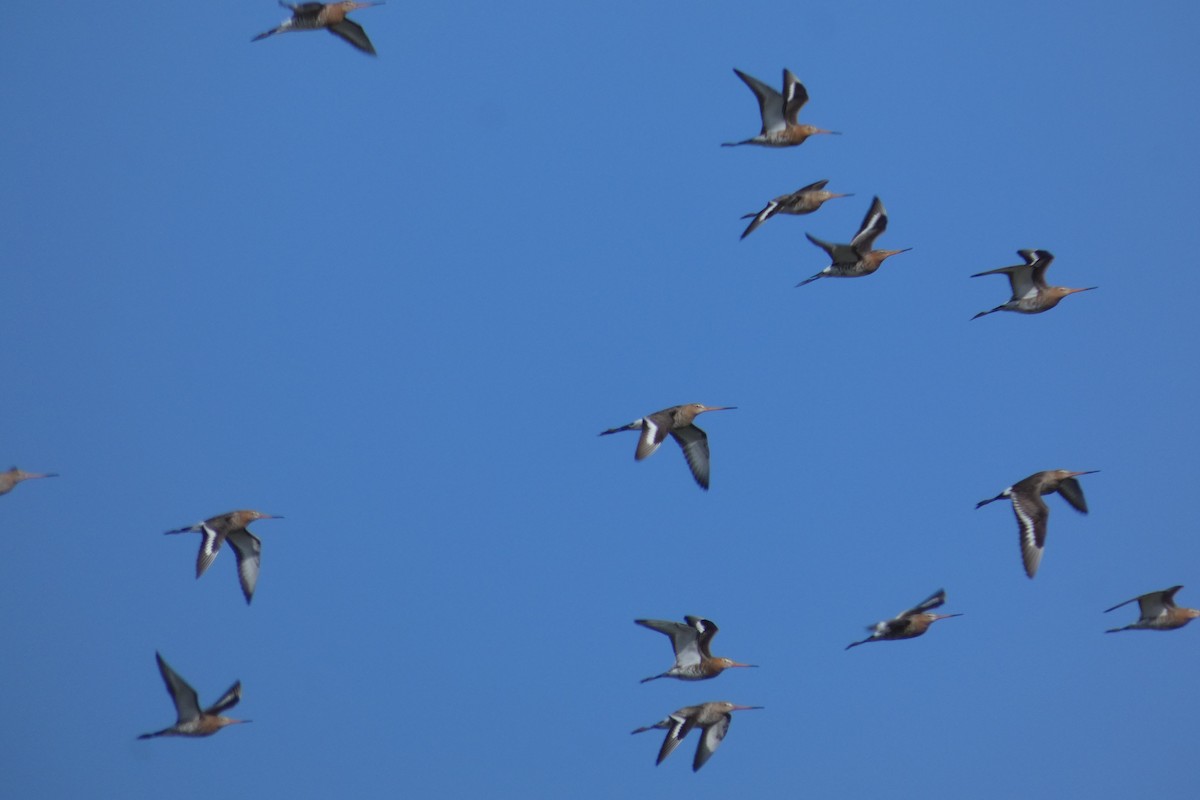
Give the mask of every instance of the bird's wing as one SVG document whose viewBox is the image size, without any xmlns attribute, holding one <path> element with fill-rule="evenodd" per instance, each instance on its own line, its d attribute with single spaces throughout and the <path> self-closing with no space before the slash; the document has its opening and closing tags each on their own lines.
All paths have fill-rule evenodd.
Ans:
<svg viewBox="0 0 1200 800">
<path fill-rule="evenodd" d="M 660 411 L 642 418 L 642 429 L 635 455 L 635 460 L 641 460 L 654 453 L 665 439 L 671 428 L 671 417 L 669 411 Z"/>
<path fill-rule="evenodd" d="M 1117 604 L 1105 610 L 1104 613 L 1108 613 L 1131 603 L 1138 602 L 1140 606 L 1142 601 L 1145 596 L 1136 597 Z"/>
<path fill-rule="evenodd" d="M 820 191 L 828 184 L 829 179 L 823 179 L 803 187 L 794 192 L 791 196 L 801 195 L 807 192 Z"/>
<path fill-rule="evenodd" d="M 669 717 L 671 725 L 665 738 L 656 761 L 656 765 L 661 764 L 673 751 L 686 736 L 694 726 L 694 717 L 690 716 L 684 717 L 676 713 Z"/>
<path fill-rule="evenodd" d="M 212 706 L 205 710 L 204 714 L 218 714 L 236 705 L 240 701 L 241 687 L 240 681 L 236 681 Z"/>
<path fill-rule="evenodd" d="M 897 618 L 910 617 L 939 607 L 944 604 L 946 597 L 944 589 L 940 589 L 934 593 L 917 605 L 901 613 Z"/>
<path fill-rule="evenodd" d="M 1023 560 L 1026 573 L 1031 579 L 1035 575 L 1039 565 L 1044 547 L 1049 509 L 1039 495 L 1014 492 L 1011 497 L 1015 516 L 1018 522 Z"/>
<path fill-rule="evenodd" d="M 710 648 L 712 639 L 720 629 L 711 620 L 690 616 L 684 616 L 687 623 L 696 633 L 696 643 L 700 653 L 704 658 L 711 659 L 712 655 Z"/>
<path fill-rule="evenodd" d="M 1038 291 L 1038 283 L 1035 279 L 1035 272 L 1033 267 L 1021 265 L 1008 268 L 1008 277 L 1013 300 L 1019 300 L 1024 298 L 1037 296 Z"/>
<path fill-rule="evenodd" d="M 178 725 L 198 718 L 200 714 L 197 695 L 193 688 L 182 679 L 165 661 L 160 654 L 156 653 L 156 658 L 160 673 L 176 708 Z"/>
<path fill-rule="evenodd" d="M 240 584 L 247 603 L 251 601 L 256 585 L 260 569 L 261 541 L 246 529 L 242 528 L 230 532 L 227 537 L 237 556 L 238 571 Z"/>
<path fill-rule="evenodd" d="M 1167 614 L 1169 609 L 1176 607 L 1174 600 L 1174 595 L 1182 586 L 1176 586 L 1169 589 L 1145 594 L 1137 598 L 1139 604 L 1140 616 L 1142 620 L 1151 620 L 1156 619 Z"/>
<path fill-rule="evenodd" d="M 777 131 L 783 131 L 786 127 L 784 112 L 784 100 L 781 94 L 761 81 L 736 69 L 735 73 L 751 90 L 755 95 L 759 104 L 762 121 L 762 135 Z"/>
<path fill-rule="evenodd" d="M 778 199 L 772 199 L 767 206 L 755 215 L 746 215 L 755 217 L 744 231 L 740 238 L 745 238 L 764 222 L 776 213 L 780 205 Z"/>
<path fill-rule="evenodd" d="M 831 243 L 820 240 L 806 233 L 808 240 L 825 251 L 829 256 L 833 264 L 856 264 L 860 259 L 860 253 L 850 244 L 843 244 Z"/>
<path fill-rule="evenodd" d="M 698 745 L 693 764 L 693 771 L 697 771 L 708 761 L 724 739 L 731 723 L 732 715 L 728 713 L 721 716 L 718 721 L 707 727 L 701 740 Z"/>
<path fill-rule="evenodd" d="M 358 49 L 371 55 L 376 55 L 376 51 L 361 26 L 357 23 L 349 19 L 344 19 L 340 22 L 327 28 L 331 33 L 343 39 Z"/>
<path fill-rule="evenodd" d="M 1080 512 L 1086 514 L 1088 510 L 1085 498 L 1081 487 L 1078 481 L 1074 478 L 1067 478 L 1059 483 L 1057 490 L 1060 495 L 1075 509 Z"/>
<path fill-rule="evenodd" d="M 679 443 L 696 482 L 704 489 L 709 489 L 710 463 L 710 457 L 706 434 L 693 424 L 670 431 L 673 438 Z"/>
<path fill-rule="evenodd" d="M 783 69 L 784 103 L 784 116 L 788 123 L 794 125 L 798 124 L 798 114 L 809 98 L 805 87 L 790 70 Z"/>
<path fill-rule="evenodd" d="M 876 196 L 864 218 L 859 230 L 851 241 L 850 246 L 859 253 L 864 255 L 873 249 L 875 240 L 886 230 L 888 219 L 884 208 L 878 196 Z"/>
<path fill-rule="evenodd" d="M 222 546 L 225 536 L 221 534 L 213 527 L 206 523 L 199 526 L 202 534 L 202 540 L 197 560 L 196 577 L 202 576 L 212 563 Z"/>
<path fill-rule="evenodd" d="M 1034 285 L 1043 290 L 1047 288 L 1047 284 L 1045 278 L 1045 273 L 1053 260 L 1053 255 L 1047 251 L 1042 250 L 1038 250 L 1033 253 L 1036 259 L 1030 266 L 1031 279 Z"/>
<path fill-rule="evenodd" d="M 697 644 L 698 636 L 697 630 L 690 625 L 673 621 L 661 620 L 637 619 L 635 623 L 669 636 L 672 641 L 672 645 L 676 658 L 676 666 L 681 667 L 700 663 L 700 656 Z"/>
<path fill-rule="evenodd" d="M 1013 300 L 1019 300 L 1028 296 L 1034 296 L 1038 293 L 1032 277 L 1032 268 L 1028 265 L 1015 265 L 994 269 L 974 274 L 970 277 L 977 277 L 996 274 L 1004 274 L 1009 280 Z"/>
</svg>

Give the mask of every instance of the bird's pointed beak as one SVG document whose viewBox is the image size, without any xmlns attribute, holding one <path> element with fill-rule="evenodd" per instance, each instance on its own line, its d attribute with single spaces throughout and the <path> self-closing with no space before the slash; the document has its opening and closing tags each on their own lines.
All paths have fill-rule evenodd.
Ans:
<svg viewBox="0 0 1200 800">
<path fill-rule="evenodd" d="M 962 616 L 964 613 L 955 613 L 953 614 L 937 614 L 933 615 L 934 621 L 956 617 Z"/>
<path fill-rule="evenodd" d="M 756 668 L 760 665 L 749 664 L 737 662 L 732 662 L 728 665 L 731 667 L 752 668 Z"/>
<path fill-rule="evenodd" d="M 1097 473 L 1101 470 L 1089 470 L 1087 471 L 1071 472 L 1070 477 L 1075 477 L 1083 475 Z"/>
<path fill-rule="evenodd" d="M 705 412 L 711 411 L 730 410 L 734 410 L 738 408 L 736 406 L 722 407 L 711 407 L 705 406 L 704 409 Z"/>
<path fill-rule="evenodd" d="M 822 129 L 818 129 L 814 132 L 817 134 L 842 135 L 842 132 Z"/>
<path fill-rule="evenodd" d="M 1083 288 L 1075 288 L 1071 289 L 1066 293 L 1069 294 L 1081 292 L 1092 290 L 1099 288 L 1100 287 L 1087 287 Z"/>
<path fill-rule="evenodd" d="M 731 710 L 758 710 L 766 708 L 762 706 L 750 706 L 736 705 L 732 705 Z"/>
</svg>

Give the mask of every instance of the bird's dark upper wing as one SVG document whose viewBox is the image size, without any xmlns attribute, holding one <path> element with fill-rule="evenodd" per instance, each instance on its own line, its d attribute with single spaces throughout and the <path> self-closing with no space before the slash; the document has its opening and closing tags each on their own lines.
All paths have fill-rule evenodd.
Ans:
<svg viewBox="0 0 1200 800">
<path fill-rule="evenodd" d="M 376 55 L 376 51 L 361 26 L 357 23 L 349 19 L 344 19 L 343 21 L 329 27 L 328 30 L 351 44 L 358 49 L 372 55 Z"/>
<path fill-rule="evenodd" d="M 205 710 L 205 714 L 218 714 L 236 705 L 240 701 L 241 687 L 239 680 L 228 689 L 226 693 L 211 706 Z"/>
<path fill-rule="evenodd" d="M 1087 513 L 1088 509 L 1082 489 L 1078 481 L 1074 478 L 1067 478 L 1059 483 L 1057 490 L 1060 495 L 1074 508 L 1081 513 Z"/>
</svg>

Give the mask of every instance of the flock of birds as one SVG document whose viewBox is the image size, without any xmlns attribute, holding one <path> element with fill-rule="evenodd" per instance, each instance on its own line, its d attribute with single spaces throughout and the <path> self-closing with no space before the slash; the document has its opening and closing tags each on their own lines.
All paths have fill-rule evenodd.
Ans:
<svg viewBox="0 0 1200 800">
<path fill-rule="evenodd" d="M 1017 521 L 1024 569 L 1030 579 L 1036 575 L 1044 550 L 1049 509 L 1041 496 L 1058 492 L 1077 512 L 1089 511 L 1077 477 L 1097 471 L 1050 470 L 1035 473 L 977 504 L 978 508 L 998 500 L 1010 500 Z M 650 457 L 669 434 L 679 444 L 696 483 L 707 491 L 710 481 L 708 436 L 693 421 L 702 413 L 736 408 L 695 403 L 670 407 L 600 433 L 639 432 L 635 460 Z M 237 510 L 165 533 L 199 533 L 202 537 L 196 565 L 197 579 L 205 573 L 227 540 L 235 554 L 240 587 L 248 605 L 255 591 L 260 567 L 261 541 L 247 529 L 250 522 L 280 517 L 251 510 Z M 723 146 L 752 145 L 783 147 L 801 145 L 810 135 L 839 133 L 799 123 L 798 116 L 809 94 L 792 72 L 784 69 L 782 94 L 751 75 L 733 70 L 757 97 L 763 127 L 757 136 Z M 718 628 L 711 620 L 686 615 L 683 622 L 638 618 L 635 623 L 670 637 L 676 661 L 667 671 L 643 679 L 643 683 L 662 678 L 696 681 L 714 678 L 727 669 L 757 667 L 712 655 L 710 647 Z M 229 725 L 249 721 L 226 717 L 221 713 L 239 703 L 242 685 L 237 681 L 212 705 L 202 709 L 195 691 L 156 653 L 157 666 L 178 713 L 175 725 L 137 737 L 143 739 L 165 736 L 206 737 Z M 656 729 L 668 731 L 655 762 L 660 764 L 695 727 L 703 731 L 692 764 L 697 771 L 709 760 L 726 735 L 734 711 L 763 708 L 718 701 L 680 708 L 657 723 L 635 729 L 634 734 Z M 889 220 L 881 200 L 875 196 L 860 227 L 849 243 L 830 243 L 805 234 L 830 257 L 830 265 L 796 285 L 800 287 L 824 277 L 862 277 L 877 271 L 886 258 L 912 249 L 878 250 L 873 247 Z M 1068 294 L 1090 290 L 1049 286 L 1044 276 L 1054 256 L 1045 250 L 1018 250 L 1025 263 L 986 271 L 973 276 L 1003 274 L 1009 279 L 1012 297 L 1003 304 L 975 315 L 974 319 L 998 311 L 1038 314 L 1055 307 Z M 282 3 L 293 15 L 273 29 L 256 36 L 254 42 L 284 32 L 324 29 L 371 56 L 376 51 L 361 26 L 347 17 L 348 12 L 383 2 Z M 923 635 L 935 621 L 962 615 L 932 613 L 946 602 L 946 592 L 940 589 L 915 606 L 869 627 L 869 637 L 846 645 L 846 650 L 871 642 L 907 639 Z M 1107 612 L 1137 601 L 1141 613 L 1137 622 L 1107 631 L 1177 629 L 1200 615 L 1200 610 L 1178 607 L 1174 599 L 1180 585 L 1124 601 Z M 852 196 L 826 191 L 828 180 L 820 180 L 787 195 L 775 197 L 761 210 L 742 217 L 752 220 L 741 235 L 743 239 L 776 214 L 803 215 L 813 213 L 830 199 Z M 14 467 L 0 474 L 0 495 L 8 494 L 21 481 L 54 477 L 57 473 L 31 473 Z"/>
</svg>

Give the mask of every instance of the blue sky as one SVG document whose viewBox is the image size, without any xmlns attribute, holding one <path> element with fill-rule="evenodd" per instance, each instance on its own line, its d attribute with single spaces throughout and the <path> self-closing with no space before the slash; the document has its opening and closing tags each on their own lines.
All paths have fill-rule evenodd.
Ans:
<svg viewBox="0 0 1200 800">
<path fill-rule="evenodd" d="M 1200 632 L 1102 634 L 1136 614 L 1101 610 L 1142 592 L 1184 583 L 1179 602 L 1200 606 L 1200 549 L 1186 488 L 1200 481 L 1194 416 L 1197 271 L 1189 265 L 1196 175 L 1195 8 L 1098 2 L 1085 14 L 1026 1 L 979 8 L 947 3 L 395 3 L 355 12 L 380 54 L 373 60 L 323 32 L 248 41 L 286 15 L 269 1 L 46 6 L 3 32 L 6 124 L 0 127 L 3 376 L 7 387 L 0 464 L 62 473 L 0 497 L 2 771 L 14 797 L 296 796 L 725 796 L 1190 798 L 1197 698 L 1186 667 L 1200 656 Z M 1051 496 L 1049 541 L 1037 580 L 1023 576 L 1012 512 L 973 504 L 1038 469 L 1101 469 L 1083 479 L 1090 516 Z M 634 434 L 595 434 L 671 404 L 738 405 L 701 419 L 712 445 L 712 491 L 697 490 L 675 445 L 634 464 Z M 196 538 L 161 533 L 237 507 L 286 516 L 254 525 L 265 549 L 256 598 L 245 607 L 228 551 L 195 581 Z M 786 66 L 809 88 L 802 120 L 844 132 L 783 151 L 717 146 L 758 133 L 756 103 L 732 67 L 775 84 Z M 637 682 L 671 664 L 666 639 L 631 622 L 690 614 L 717 621 L 716 654 L 761 665 L 701 683 Z M 135 740 L 175 719 L 153 661 L 157 649 L 209 704 L 237 678 L 245 689 L 234 715 L 255 720 L 206 740 Z M 699 775 L 689 771 L 696 735 L 656 769 L 659 734 L 628 735 L 679 707 L 715 699 L 767 708 L 737 715 L 724 745 Z M 1008 299 L 1003 279 L 968 275 L 1014 262 L 1018 247 L 1053 251 L 1052 284 L 1099 287 L 1044 315 L 969 317 Z M 792 286 L 828 263 L 803 235 L 846 242 L 876 193 L 891 214 L 880 248 L 913 247 L 868 278 Z M 863 629 L 945 586 L 953 618 L 919 639 L 842 651 Z M 805 217 L 771 219 L 744 242 L 742 214 L 820 178 L 853 196 Z"/>
</svg>

